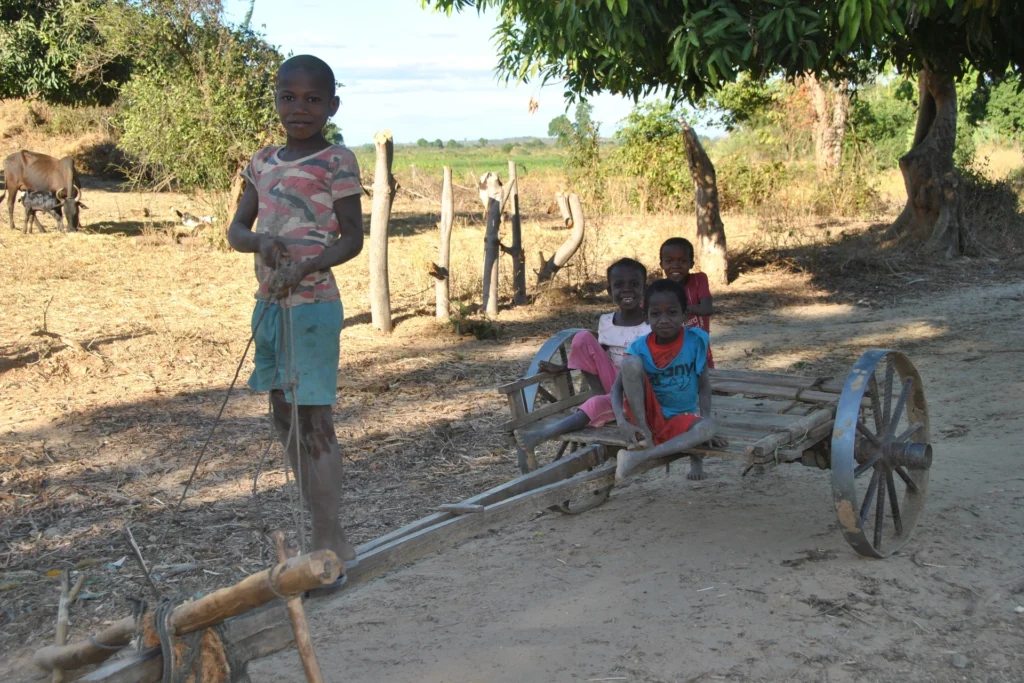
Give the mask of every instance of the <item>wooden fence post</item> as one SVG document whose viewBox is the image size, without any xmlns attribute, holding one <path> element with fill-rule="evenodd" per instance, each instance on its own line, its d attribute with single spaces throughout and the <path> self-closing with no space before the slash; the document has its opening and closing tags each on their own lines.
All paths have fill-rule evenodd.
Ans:
<svg viewBox="0 0 1024 683">
<path fill-rule="evenodd" d="M 376 162 L 371 217 L 369 267 L 370 275 L 369 290 L 371 302 L 371 320 L 374 327 L 389 334 L 393 329 L 391 313 L 388 271 L 388 225 L 396 187 L 396 183 L 392 173 L 392 166 L 394 149 L 392 136 L 389 130 L 375 133 Z"/>
<path fill-rule="evenodd" d="M 521 222 L 519 207 L 517 165 L 515 161 L 509 160 L 508 164 L 509 176 L 509 194 L 511 201 L 510 221 L 511 225 L 511 247 L 508 251 L 513 260 L 513 304 L 520 305 L 527 303 L 525 260 L 524 250 L 522 245 Z"/>
<path fill-rule="evenodd" d="M 557 198 L 560 207 L 566 207 L 563 211 L 564 216 L 567 212 L 566 222 L 571 231 L 568 237 L 553 255 L 545 262 L 542 254 L 541 259 L 543 264 L 541 269 L 538 273 L 538 285 L 551 281 L 554 276 L 575 254 L 583 242 L 585 235 L 585 219 L 580 198 L 575 192 L 566 197 L 560 193 Z"/>
<path fill-rule="evenodd" d="M 447 320 L 450 315 L 450 242 L 454 216 L 454 204 L 451 167 L 445 166 L 443 170 L 443 183 L 441 201 L 439 265 L 438 272 L 441 276 L 436 282 L 436 310 L 435 315 L 438 320 Z"/>
<path fill-rule="evenodd" d="M 483 279 L 483 303 L 486 316 L 492 319 L 496 318 L 498 314 L 498 287 L 500 252 L 500 243 L 499 232 L 501 217 L 501 200 L 492 196 L 488 202 L 487 219 L 485 237 L 485 255 Z"/>
</svg>

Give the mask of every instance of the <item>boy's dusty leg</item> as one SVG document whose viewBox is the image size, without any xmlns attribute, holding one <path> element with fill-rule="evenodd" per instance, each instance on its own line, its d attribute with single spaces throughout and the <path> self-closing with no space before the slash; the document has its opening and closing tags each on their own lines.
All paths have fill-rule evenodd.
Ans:
<svg viewBox="0 0 1024 683">
<path fill-rule="evenodd" d="M 590 418 L 584 411 L 578 410 L 571 415 L 548 426 L 534 429 L 524 428 L 519 429 L 514 432 L 516 440 L 520 447 L 528 453 L 544 442 L 564 434 L 584 428 L 589 424 Z"/>
<path fill-rule="evenodd" d="M 705 418 L 695 423 L 688 431 L 675 437 L 664 443 L 647 449 L 634 451 L 620 450 L 617 456 L 616 480 L 621 480 L 625 478 L 642 463 L 665 456 L 676 454 L 695 447 L 709 440 L 717 433 L 718 425 L 713 419 Z M 691 458 L 691 467 L 693 462 Z"/>
<path fill-rule="evenodd" d="M 340 522 L 340 504 L 342 489 L 342 464 L 333 423 L 331 406 L 299 406 L 301 449 L 296 442 L 296 434 L 291 432 L 291 406 L 281 391 L 271 391 L 271 398 L 275 429 L 279 439 L 285 447 L 293 473 L 299 481 L 303 502 L 309 510 L 312 518 L 312 550 L 331 549 L 350 569 L 356 559 L 356 551 L 347 540 Z"/>
<path fill-rule="evenodd" d="M 635 443 L 635 432 L 643 433 L 644 443 L 639 445 L 649 447 L 654 445 L 653 437 L 647 423 L 645 407 L 645 390 L 646 375 L 641 358 L 633 356 L 626 356 L 623 360 L 620 371 L 623 393 L 636 424 L 634 425 L 619 423 L 620 430 L 629 443 Z"/>
</svg>

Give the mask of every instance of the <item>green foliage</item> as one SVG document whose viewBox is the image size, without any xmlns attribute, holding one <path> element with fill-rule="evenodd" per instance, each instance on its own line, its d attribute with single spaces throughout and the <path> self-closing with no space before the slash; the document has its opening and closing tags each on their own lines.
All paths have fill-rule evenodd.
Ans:
<svg viewBox="0 0 1024 683">
<path fill-rule="evenodd" d="M 856 91 L 848 113 L 844 156 L 855 157 L 869 170 L 878 170 L 896 168 L 900 157 L 908 151 L 912 142 L 916 111 L 915 84 L 910 79 L 896 78 L 863 86 Z"/>
<path fill-rule="evenodd" d="M 332 144 L 339 145 L 344 144 L 344 138 L 339 127 L 334 122 L 329 120 L 325 126 L 323 132 L 324 137 Z"/>
<path fill-rule="evenodd" d="M 499 54 L 498 71 L 506 81 L 563 81 L 569 98 L 582 98 L 605 90 L 638 98 L 667 87 L 671 99 L 695 102 L 746 72 L 755 82 L 779 73 L 791 79 L 809 71 L 858 80 L 866 66 L 894 63 L 902 72 L 914 72 L 926 64 L 940 72 L 960 74 L 965 60 L 982 73 L 1001 75 L 1011 66 L 1021 73 L 1020 27 L 1024 25 L 1024 3 L 1005 0 L 750 0 L 612 0 L 581 3 L 546 0 L 420 0 L 445 12 L 475 8 L 499 17 L 495 38 Z"/>
<path fill-rule="evenodd" d="M 439 149 L 443 149 L 444 145 L 442 141 L 438 138 L 432 143 L 431 143 L 433 147 L 435 147 Z"/>
<path fill-rule="evenodd" d="M 742 75 L 734 82 L 724 84 L 705 104 L 721 112 L 718 123 L 731 131 L 744 124 L 755 125 L 763 124 L 770 111 L 779 98 L 780 94 L 779 81 L 760 82 L 751 80 L 749 76 Z"/>
<path fill-rule="evenodd" d="M 516 145 L 510 142 L 502 145 L 501 148 L 502 152 L 506 154 L 510 154 Z"/>
<path fill-rule="evenodd" d="M 776 161 L 752 162 L 736 157 L 729 157 L 716 164 L 716 169 L 721 211 L 743 211 L 752 212 L 768 202 L 778 194 L 789 178 L 788 170 L 782 162 Z"/>
<path fill-rule="evenodd" d="M 230 28 L 225 23 L 218 3 L 180 3 L 163 0 L 134 0 L 130 3 L 117 3 L 119 12 L 98 14 L 97 21 L 105 49 L 135 49 L 142 65 L 122 89 L 123 109 L 119 122 L 122 128 L 121 147 L 137 160 L 137 179 L 156 183 L 173 182 L 184 189 L 225 189 L 256 150 L 281 136 L 274 104 L 274 78 L 282 56 L 248 27 Z M 158 51 L 151 44 L 134 44 L 131 37 L 144 42 L 157 35 L 178 43 L 164 43 Z"/>
<path fill-rule="evenodd" d="M 58 0 L 28 1 L 23 0 L 0 0 L 0 98 L 16 98 L 37 99 L 60 104 L 111 104 L 117 96 L 117 89 L 129 76 L 129 61 L 124 55 L 103 62 L 100 68 L 87 74 L 78 73 L 78 64 L 84 51 L 99 38 L 96 29 L 88 22 L 82 21 L 77 7 L 83 0 L 62 2 Z"/>
<path fill-rule="evenodd" d="M 567 115 L 563 114 L 552 119 L 549 123 L 547 135 L 556 138 L 558 146 L 566 146 L 568 142 L 573 129 L 572 124 Z"/>
<path fill-rule="evenodd" d="M 478 141 L 478 145 L 481 147 L 486 147 L 489 143 L 488 139 L 484 138 L 480 138 Z"/>
<path fill-rule="evenodd" d="M 1015 79 L 1011 75 L 997 80 L 989 88 L 984 117 L 986 122 L 998 136 L 1006 140 L 1019 143 L 1024 142 L 1024 95 Z"/>
<path fill-rule="evenodd" d="M 416 144 L 418 147 L 425 148 L 431 145 L 430 144 L 425 138 L 421 138 L 417 140 Z"/>
<path fill-rule="evenodd" d="M 463 145 L 455 140 L 451 139 L 445 144 L 445 148 L 454 149 L 461 148 Z"/>
<path fill-rule="evenodd" d="M 693 202 L 693 193 L 680 121 L 683 114 L 668 102 L 659 101 L 639 105 L 632 110 L 615 137 L 618 146 L 614 153 L 614 158 L 620 165 L 625 174 L 637 180 L 637 190 L 632 202 L 645 210 L 655 210 L 663 208 L 677 209 Z"/>
</svg>

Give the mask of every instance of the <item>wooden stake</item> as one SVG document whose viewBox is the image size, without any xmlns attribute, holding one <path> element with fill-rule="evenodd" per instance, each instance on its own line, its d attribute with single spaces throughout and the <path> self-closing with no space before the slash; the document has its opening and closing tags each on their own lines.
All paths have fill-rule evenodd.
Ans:
<svg viewBox="0 0 1024 683">
<path fill-rule="evenodd" d="M 485 252 L 483 282 L 483 299 L 485 314 L 490 319 L 496 318 L 498 314 L 498 289 L 500 250 L 500 231 L 501 215 L 499 199 L 491 197 L 488 203 L 488 207 L 485 237 Z"/>
<path fill-rule="evenodd" d="M 62 646 L 66 644 L 69 626 L 69 613 L 70 605 L 74 602 L 84 583 L 85 578 L 84 574 L 80 575 L 74 587 L 70 586 L 69 570 L 64 570 L 61 575 L 61 593 L 58 610 L 58 617 L 56 631 L 56 646 Z M 62 683 L 64 679 L 63 669 L 55 668 L 52 675 L 52 683 Z"/>
<path fill-rule="evenodd" d="M 443 278 L 436 281 L 436 308 L 435 315 L 438 320 L 447 321 L 450 315 L 450 245 L 454 216 L 454 206 L 452 172 L 451 167 L 445 166 L 443 170 L 443 182 L 441 202 L 439 266 Z"/>
<path fill-rule="evenodd" d="M 323 683 L 323 679 L 309 631 L 300 595 L 287 598 L 286 605 L 293 628 L 295 640 L 307 679 L 311 683 Z M 288 558 L 288 552 L 285 545 L 285 536 L 282 530 L 275 530 L 270 535 L 274 542 L 277 551 L 279 562 L 285 562 Z"/>
<path fill-rule="evenodd" d="M 369 264 L 370 277 L 369 288 L 371 307 L 371 320 L 374 327 L 386 333 L 391 333 L 393 326 L 391 313 L 388 268 L 388 225 L 397 184 L 392 174 L 392 165 L 394 150 L 392 135 L 389 130 L 375 133 L 376 163 L 371 216 Z"/>
<path fill-rule="evenodd" d="M 508 251 L 513 260 L 513 304 L 520 305 L 527 303 L 525 256 L 522 241 L 518 186 L 517 165 L 515 161 L 508 160 L 509 178 L 509 190 L 511 202 L 510 219 L 512 245 Z"/>
</svg>

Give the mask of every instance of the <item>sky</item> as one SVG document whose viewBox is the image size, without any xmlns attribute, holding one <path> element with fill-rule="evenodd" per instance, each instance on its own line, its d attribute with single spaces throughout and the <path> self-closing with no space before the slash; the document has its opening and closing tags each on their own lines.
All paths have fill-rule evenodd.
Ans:
<svg viewBox="0 0 1024 683">
<path fill-rule="evenodd" d="M 549 120 L 565 112 L 565 102 L 561 85 L 502 85 L 493 71 L 498 59 L 491 38 L 496 18 L 471 12 L 449 16 L 422 9 L 418 0 L 256 0 L 252 25 L 285 54 L 311 53 L 327 61 L 344 87 L 339 92 L 343 104 L 334 119 L 349 146 L 372 142 L 374 132 L 390 128 L 396 142 L 414 142 L 420 138 L 462 141 L 527 136 L 546 137 Z M 603 93 L 589 100 L 594 107 L 592 117 L 601 124 L 601 136 L 611 136 L 633 105 L 629 99 Z M 248 0 L 227 0 L 228 20 L 240 22 L 248 6 Z M 531 96 L 541 104 L 532 115 L 528 106 Z"/>
</svg>

